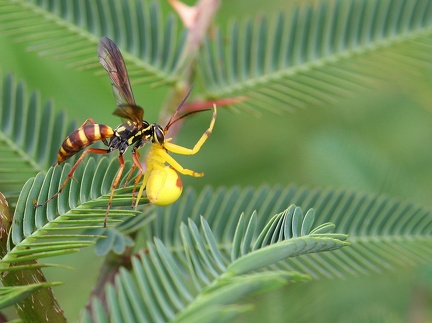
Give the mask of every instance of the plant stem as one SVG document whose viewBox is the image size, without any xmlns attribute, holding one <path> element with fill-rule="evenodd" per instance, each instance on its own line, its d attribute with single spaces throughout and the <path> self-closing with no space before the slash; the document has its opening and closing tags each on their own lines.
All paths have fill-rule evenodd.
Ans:
<svg viewBox="0 0 432 323">
<path fill-rule="evenodd" d="M 24 300 L 15 304 L 16 309 L 21 319 L 25 322 L 66 322 L 63 311 L 55 298 L 51 288 L 41 288 Z M 41 270 L 37 268 L 32 268 L 24 270 L 3 273 L 0 277 L 2 282 L 5 287 L 20 286 L 34 284 L 38 284 L 47 282 Z M 7 201 L 2 193 L 0 193 L 0 259 L 7 253 L 7 244 L 8 234 L 12 221 L 12 215 L 10 212 Z M 36 260 L 25 263 L 20 263 L 19 266 L 32 265 L 38 264 Z M 11 268 L 15 265 L 11 263 Z"/>
<path fill-rule="evenodd" d="M 200 47 L 203 42 L 208 29 L 219 6 L 221 0 L 199 0 L 196 5 L 192 7 L 188 7 L 176 0 L 169 0 L 170 3 L 180 16 L 185 26 L 189 31 L 187 36 L 185 49 L 180 59 L 180 68 L 182 71 L 181 76 L 181 80 L 171 91 L 160 113 L 159 124 L 165 125 L 178 105 L 192 86 L 197 54 Z M 170 130 L 170 137 L 175 137 L 180 128 L 181 122 L 177 122 Z"/>
</svg>

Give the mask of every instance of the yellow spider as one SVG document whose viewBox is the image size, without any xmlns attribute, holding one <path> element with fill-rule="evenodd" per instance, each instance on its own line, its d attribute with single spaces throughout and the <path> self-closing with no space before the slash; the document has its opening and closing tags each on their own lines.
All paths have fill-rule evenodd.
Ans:
<svg viewBox="0 0 432 323">
<path fill-rule="evenodd" d="M 130 174 L 126 179 L 127 184 L 135 169 L 139 168 L 139 174 L 134 183 L 134 191 L 144 173 L 144 179 L 135 204 L 137 206 L 145 188 L 150 202 L 159 205 L 168 205 L 174 203 L 182 193 L 182 183 L 177 171 L 183 174 L 198 177 L 205 175 L 184 168 L 169 155 L 168 151 L 179 154 L 192 155 L 198 152 L 212 131 L 216 117 L 216 106 L 213 104 L 213 116 L 209 128 L 202 136 L 193 149 L 189 149 L 169 142 L 165 137 L 170 127 L 176 122 L 191 114 L 207 110 L 194 110 L 174 119 L 191 92 L 191 88 L 178 107 L 165 128 L 155 123 L 151 124 L 143 119 L 144 115 L 144 110 L 136 104 L 125 63 L 120 51 L 113 41 L 108 38 L 104 37 L 99 41 L 98 52 L 99 61 L 109 75 L 117 107 L 113 114 L 122 118 L 124 122 L 114 129 L 106 125 L 99 124 L 89 118 L 76 130 L 69 135 L 64 141 L 58 152 L 57 161 L 54 165 L 61 164 L 80 151 L 84 151 L 81 156 L 72 167 L 66 178 L 56 193 L 40 204 L 34 201 L 34 207 L 42 207 L 59 195 L 73 176 L 74 172 L 88 153 L 105 154 L 118 150 L 120 167 L 113 182 L 103 226 L 106 227 L 109 213 L 112 203 L 115 190 L 121 179 L 125 166 L 123 155 L 131 146 L 133 163 Z M 152 144 L 147 160 L 148 169 L 144 172 L 139 160 L 139 149 L 149 142 L 151 140 Z M 99 140 L 108 147 L 104 148 L 87 148 Z M 172 166 L 165 166 L 166 162 Z"/>
<path fill-rule="evenodd" d="M 183 188 L 181 179 L 178 173 L 195 177 L 202 177 L 205 173 L 199 173 L 182 167 L 168 152 L 184 155 L 193 155 L 198 152 L 212 132 L 215 123 L 217 112 L 216 105 L 213 105 L 213 113 L 209 128 L 204 133 L 192 149 L 177 145 L 170 142 L 172 138 L 165 138 L 166 133 L 171 125 L 191 113 L 188 113 L 177 119 L 172 121 L 178 111 L 178 109 L 164 129 L 155 123 L 152 139 L 152 145 L 146 160 L 147 166 L 144 176 L 143 182 L 141 186 L 135 203 L 135 207 L 137 206 L 145 188 L 147 197 L 151 203 L 160 206 L 165 206 L 174 203 L 180 196 Z"/>
</svg>

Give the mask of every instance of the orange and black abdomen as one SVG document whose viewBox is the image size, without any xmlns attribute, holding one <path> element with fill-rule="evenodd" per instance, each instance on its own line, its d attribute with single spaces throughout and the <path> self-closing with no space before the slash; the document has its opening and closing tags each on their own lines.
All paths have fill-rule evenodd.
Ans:
<svg viewBox="0 0 432 323">
<path fill-rule="evenodd" d="M 64 141 L 58 152 L 58 159 L 57 164 L 60 164 L 80 151 L 84 149 L 89 146 L 95 142 L 113 137 L 114 133 L 113 129 L 111 127 L 101 124 L 90 124 L 79 128 L 71 133 Z"/>
</svg>

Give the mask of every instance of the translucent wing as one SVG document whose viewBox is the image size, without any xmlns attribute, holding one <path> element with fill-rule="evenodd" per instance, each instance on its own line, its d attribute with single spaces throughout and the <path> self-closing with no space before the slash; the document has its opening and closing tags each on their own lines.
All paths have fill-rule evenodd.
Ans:
<svg viewBox="0 0 432 323">
<path fill-rule="evenodd" d="M 144 112 L 142 108 L 136 105 L 122 104 L 124 105 L 119 105 L 117 109 L 113 112 L 113 115 L 119 116 L 119 117 L 131 120 L 137 123 L 138 126 L 143 124 L 142 123 L 143 117 Z"/>
<path fill-rule="evenodd" d="M 113 41 L 106 37 L 102 37 L 99 43 L 98 50 L 98 57 L 101 64 L 108 73 L 110 78 L 114 95 L 118 106 L 127 105 L 135 106 L 136 105 L 131 86 L 128 75 L 127 69 L 120 51 Z M 131 120 L 135 121 L 135 117 Z"/>
</svg>

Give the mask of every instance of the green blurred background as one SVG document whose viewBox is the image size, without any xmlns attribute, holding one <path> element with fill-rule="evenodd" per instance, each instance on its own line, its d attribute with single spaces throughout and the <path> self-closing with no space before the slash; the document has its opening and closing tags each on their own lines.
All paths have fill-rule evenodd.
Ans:
<svg viewBox="0 0 432 323">
<path fill-rule="evenodd" d="M 429 207 L 431 199 L 432 121 L 431 71 L 426 69 L 420 81 L 404 82 L 393 78 L 372 88 L 359 91 L 333 105 L 319 108 L 312 106 L 304 110 L 276 114 L 262 111 L 260 118 L 244 112 L 233 112 L 228 109 L 219 109 L 214 132 L 198 155 L 190 157 L 180 156 L 175 159 L 188 168 L 207 173 L 202 179 L 183 177 L 184 185 L 200 189 L 205 186 L 258 186 L 264 184 L 286 186 L 293 183 L 299 186 L 345 188 L 404 199 Z M 364 321 L 380 322 L 383 317 L 392 317 L 392 322 L 405 321 L 413 311 L 413 294 L 430 282 L 428 268 L 413 270 L 408 268 L 395 274 L 372 277 L 359 277 L 348 281 L 322 281 L 309 283 L 307 287 L 297 285 L 265 296 L 247 299 L 257 305 L 257 311 L 245 318 L 257 321 L 285 322 L 284 317 L 318 304 L 326 304 L 334 309 L 327 317 L 323 314 L 320 321 L 348 321 L 349 315 L 343 311 L 346 302 L 356 303 L 355 311 L 363 312 Z M 65 67 L 65 62 L 39 56 L 35 65 L 36 52 L 26 51 L 26 44 L 14 42 L 10 37 L 0 37 L 0 64 L 3 75 L 13 72 L 17 80 L 25 80 L 29 91 L 39 90 L 43 102 L 53 99 L 57 110 L 67 111 L 69 119 L 81 122 L 90 116 L 99 123 L 117 126 L 119 119 L 110 114 L 116 106 L 108 79 L 101 68 L 101 76 L 95 76 L 94 72 L 80 71 Z M 89 248 L 80 253 L 50 261 L 73 265 L 77 270 L 45 270 L 49 279 L 64 281 L 65 285 L 55 288 L 55 293 L 68 318 L 75 320 L 82 309 L 99 272 L 101 260 L 94 256 L 93 250 Z M 224 27 L 228 21 L 261 14 L 271 15 L 281 11 L 287 11 L 296 1 L 259 1 L 238 0 L 222 2 L 215 24 Z M 144 107 L 146 121 L 156 121 L 168 89 L 164 87 L 154 89 L 147 85 L 132 85 L 137 103 Z M 175 142 L 191 148 L 208 125 L 211 115 L 204 113 L 187 120 Z M 318 319 L 312 314 L 305 321 L 312 321 Z M 303 304 L 293 301 L 301 296 Z M 169 12 L 169 8 L 164 2 L 163 7 Z M 95 43 L 94 48 L 96 63 L 97 56 Z"/>
</svg>

